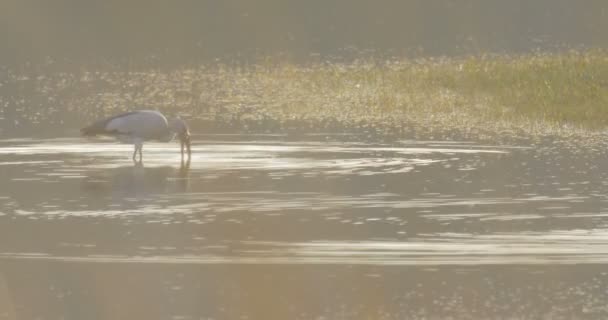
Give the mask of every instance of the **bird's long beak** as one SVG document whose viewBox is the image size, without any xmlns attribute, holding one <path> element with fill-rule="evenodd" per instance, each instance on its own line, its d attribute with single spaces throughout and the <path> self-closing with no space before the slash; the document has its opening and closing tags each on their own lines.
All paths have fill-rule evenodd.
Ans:
<svg viewBox="0 0 608 320">
<path fill-rule="evenodd" d="M 182 159 L 184 155 L 184 151 L 186 151 L 188 156 L 188 161 L 190 160 L 191 156 L 191 149 L 190 134 L 187 132 L 180 134 L 179 137 L 181 147 L 181 151 Z"/>
</svg>

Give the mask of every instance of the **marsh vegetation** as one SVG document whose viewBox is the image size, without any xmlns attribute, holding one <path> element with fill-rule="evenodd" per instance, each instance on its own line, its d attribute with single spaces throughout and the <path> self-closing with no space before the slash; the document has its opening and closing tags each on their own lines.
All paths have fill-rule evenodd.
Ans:
<svg viewBox="0 0 608 320">
<path fill-rule="evenodd" d="M 4 129 L 32 126 L 77 126 L 84 121 L 134 108 L 149 108 L 179 114 L 191 120 L 210 123 L 217 127 L 229 126 L 261 131 L 279 131 L 291 128 L 306 130 L 331 129 L 354 129 L 386 134 L 437 134 L 456 132 L 468 138 L 491 137 L 562 135 L 593 135 L 608 123 L 605 107 L 608 103 L 608 52 L 598 50 L 548 54 L 470 56 L 461 58 L 391 59 L 361 59 L 348 62 L 324 61 L 296 64 L 277 58 L 261 58 L 251 63 L 221 63 L 193 65 L 165 69 L 143 66 L 100 65 L 68 69 L 55 62 L 15 69 L 5 69 L 0 88 L 0 110 Z"/>
<path fill-rule="evenodd" d="M 0 0 L 0 256 L 0 319 L 496 319 L 608 319 L 605 297 L 608 290 L 608 131 L 608 6 L 606 1 L 537 0 L 269 1 L 159 1 Z M 180 115 L 192 128 L 192 159 L 182 162 L 179 143 L 145 142 L 143 162 L 132 163 L 133 147 L 107 139 L 82 137 L 79 129 L 97 119 L 136 109 L 156 109 L 168 116 Z"/>
<path fill-rule="evenodd" d="M 4 69 L 0 89 L 0 201 L 0 230 L 6 239 L 0 249 L 0 298 L 0 309 L 31 318 L 87 314 L 104 315 L 103 310 L 113 310 L 112 318 L 296 318 L 345 318 L 345 309 L 353 319 L 501 318 L 605 318 L 606 311 L 602 293 L 607 287 L 603 265 L 608 259 L 606 212 L 607 166 L 602 130 L 607 120 L 608 52 L 599 51 L 550 54 L 423 59 L 367 59 L 296 64 L 280 58 L 263 58 L 251 63 L 212 63 L 160 69 L 157 63 L 136 66 L 100 65 L 74 68 L 58 62 Z M 167 114 L 179 114 L 190 122 L 194 135 L 192 164 L 180 165 L 176 144 L 146 144 L 146 165 L 132 165 L 130 146 L 79 138 L 78 128 L 95 119 L 135 108 L 159 109 Z M 320 282 L 328 293 L 320 294 Z"/>
</svg>

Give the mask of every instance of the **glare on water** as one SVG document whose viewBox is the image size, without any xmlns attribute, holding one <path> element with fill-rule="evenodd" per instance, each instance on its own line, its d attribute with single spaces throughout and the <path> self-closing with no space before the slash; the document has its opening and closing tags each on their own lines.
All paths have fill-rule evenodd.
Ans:
<svg viewBox="0 0 608 320">
<path fill-rule="evenodd" d="M 181 163 L 177 146 L 166 144 L 146 144 L 143 165 L 132 165 L 131 146 L 83 139 L 0 140 L 0 262 L 0 307 L 30 316 L 100 315 L 107 308 L 117 317 L 228 318 L 238 317 L 295 318 L 339 317 L 391 319 L 449 315 L 466 317 L 507 315 L 519 318 L 534 318 L 525 310 L 537 310 L 537 315 L 606 314 L 605 307 L 594 292 L 606 292 L 606 273 L 596 265 L 608 262 L 608 227 L 606 221 L 605 168 L 584 166 L 595 155 L 562 150 L 558 159 L 551 146 L 492 146 L 463 141 L 401 141 L 377 143 L 314 135 L 296 139 L 275 135 L 245 136 L 208 135 L 195 137 L 191 163 Z M 144 300 L 155 307 L 121 306 L 119 293 L 125 280 L 130 283 L 125 295 L 155 292 Z M 46 303 L 34 294 L 51 290 L 58 300 Z M 568 311 L 556 308 L 564 300 L 574 301 Z M 322 297 L 325 290 L 332 293 L 331 297 Z M 517 311 L 503 306 L 521 306 Z M 384 298 L 372 300 L 379 292 Z M 281 297 L 290 302 L 281 306 Z"/>
</svg>

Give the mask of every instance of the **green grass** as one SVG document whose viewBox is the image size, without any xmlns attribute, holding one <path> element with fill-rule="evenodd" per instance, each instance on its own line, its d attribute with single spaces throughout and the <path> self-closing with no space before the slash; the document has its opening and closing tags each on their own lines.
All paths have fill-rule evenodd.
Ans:
<svg viewBox="0 0 608 320">
<path fill-rule="evenodd" d="M 150 69 L 131 72 L 110 68 L 106 70 L 81 70 L 77 72 L 37 71 L 26 77 L 18 73 L 10 73 L 8 82 L 29 88 L 11 91 L 12 97 L 3 96 L 0 106 L 5 114 L 12 108 L 26 114 L 38 115 L 40 121 L 53 118 L 52 113 L 68 112 L 81 115 L 83 121 L 136 107 L 156 108 L 169 112 L 180 113 L 189 118 L 225 121 L 237 118 L 248 121 L 304 122 L 313 126 L 330 121 L 346 127 L 366 126 L 381 130 L 415 126 L 427 130 L 457 130 L 463 132 L 516 132 L 526 134 L 563 134 L 582 133 L 602 129 L 608 124 L 608 51 L 586 51 L 549 54 L 534 54 L 515 56 L 498 55 L 475 57 L 412 60 L 400 59 L 387 61 L 365 60 L 347 64 L 333 63 L 320 63 L 301 65 L 267 59 L 246 66 L 206 65 L 164 71 Z"/>
</svg>

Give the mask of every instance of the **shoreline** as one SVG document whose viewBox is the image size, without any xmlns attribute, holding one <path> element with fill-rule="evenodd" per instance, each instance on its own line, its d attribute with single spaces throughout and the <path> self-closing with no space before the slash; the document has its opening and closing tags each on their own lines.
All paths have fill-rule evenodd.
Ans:
<svg viewBox="0 0 608 320">
<path fill-rule="evenodd" d="M 325 130 L 363 133 L 377 136 L 430 137 L 456 137 L 485 141 L 541 140 L 545 138 L 583 140 L 594 145 L 603 139 L 608 121 L 608 52 L 599 50 L 513 55 L 474 56 L 457 58 L 360 60 L 347 64 L 323 62 L 306 65 L 297 65 L 282 61 L 265 60 L 246 66 L 218 64 L 193 66 L 166 70 L 119 70 L 83 69 L 71 72 L 60 72 L 50 67 L 36 69 L 26 75 L 8 71 L 8 77 L 0 83 L 0 135 L 5 136 L 15 132 L 46 131 L 56 127 L 68 131 L 99 118 L 134 109 L 156 109 L 170 116 L 179 115 L 190 122 L 219 129 L 226 127 L 242 132 L 301 132 Z M 205 132 L 193 126 L 193 132 Z"/>
</svg>

